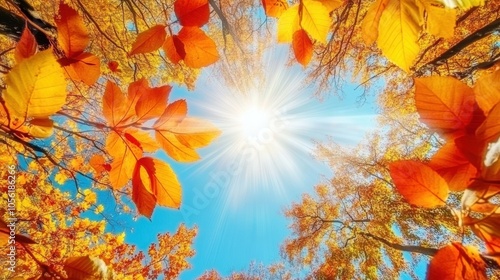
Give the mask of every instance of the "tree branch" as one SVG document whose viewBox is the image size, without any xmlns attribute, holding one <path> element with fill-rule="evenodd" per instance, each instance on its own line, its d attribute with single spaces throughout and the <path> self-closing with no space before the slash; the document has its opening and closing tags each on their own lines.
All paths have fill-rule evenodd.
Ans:
<svg viewBox="0 0 500 280">
<path fill-rule="evenodd" d="M 390 242 L 387 240 L 383 238 L 364 232 L 359 233 L 364 236 L 369 237 L 380 242 L 393 249 L 401 251 L 416 253 L 425 254 L 423 255 L 433 256 L 437 253 L 438 249 L 425 247 L 421 246 L 403 245 Z"/>
<path fill-rule="evenodd" d="M 499 18 L 468 36 L 430 62 L 419 68 L 415 73 L 416 76 L 422 76 L 426 72 L 435 68 L 445 63 L 449 59 L 457 54 L 470 45 L 479 40 L 486 37 L 496 31 L 500 31 L 500 18 Z"/>
</svg>

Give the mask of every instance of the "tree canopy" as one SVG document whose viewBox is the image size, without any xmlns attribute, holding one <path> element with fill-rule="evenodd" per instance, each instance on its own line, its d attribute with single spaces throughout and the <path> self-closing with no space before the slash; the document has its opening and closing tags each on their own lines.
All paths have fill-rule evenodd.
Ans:
<svg viewBox="0 0 500 280">
<path fill-rule="evenodd" d="M 377 90 L 380 127 L 367 136 L 355 149 L 348 149 L 332 141 L 317 144 L 316 157 L 330 166 L 334 175 L 285 210 L 292 233 L 282 245 L 283 262 L 267 267 L 252 264 L 247 272 L 235 272 L 229 279 L 294 279 L 298 272 L 308 279 L 337 279 L 418 277 L 413 268 L 420 262 L 428 262 L 427 279 L 483 279 L 499 277 L 500 234 L 499 183 L 500 45 L 500 1 L 378 0 L 374 1 L 308 0 L 240 0 L 103 1 L 81 0 L 47 1 L 5 0 L 0 7 L 0 49 L 0 186 L 4 203 L 0 211 L 0 245 L 15 253 L 15 269 L 4 269 L 1 275 L 10 279 L 175 279 L 190 266 L 197 229 L 180 224 L 176 232 L 157 235 L 159 240 L 143 252 L 124 241 L 125 234 L 109 228 L 117 220 L 105 210 L 150 218 L 157 207 L 182 208 L 182 187 L 173 168 L 156 154 L 161 150 L 176 162 L 189 163 L 200 160 L 199 149 L 209 146 L 222 132 L 210 122 L 189 115 L 187 100 L 169 100 L 170 93 L 183 86 L 196 92 L 196 80 L 208 66 L 241 95 L 252 81 L 237 78 L 250 72 L 259 78 L 259 65 L 251 62 L 273 44 L 290 45 L 290 63 L 299 63 L 315 88 L 314 96 L 321 98 L 340 89 L 345 82 L 356 82 L 368 95 Z M 101 205 L 96 198 L 105 191 L 115 199 L 113 205 Z M 217 271 L 207 271 L 200 279 L 222 279 Z M 7 264 L 13 257 L 3 253 L 0 260 Z"/>
</svg>

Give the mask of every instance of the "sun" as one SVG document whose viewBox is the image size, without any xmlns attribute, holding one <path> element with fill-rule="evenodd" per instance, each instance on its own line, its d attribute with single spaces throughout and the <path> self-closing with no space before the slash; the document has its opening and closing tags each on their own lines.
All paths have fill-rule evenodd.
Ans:
<svg viewBox="0 0 500 280">
<path fill-rule="evenodd" d="M 243 138 L 249 139 L 254 138 L 258 138 L 260 133 L 264 131 L 269 128 L 270 120 L 269 116 L 269 112 L 264 108 L 252 105 L 242 111 L 242 112 L 238 119 L 239 124 L 241 127 L 241 133 Z"/>
</svg>

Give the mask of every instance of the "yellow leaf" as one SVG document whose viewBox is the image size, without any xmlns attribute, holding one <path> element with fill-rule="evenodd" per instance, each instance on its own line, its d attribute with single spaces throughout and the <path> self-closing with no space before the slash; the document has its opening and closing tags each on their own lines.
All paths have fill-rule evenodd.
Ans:
<svg viewBox="0 0 500 280">
<path fill-rule="evenodd" d="M 375 42 L 378 36 L 378 28 L 381 16 L 389 0 L 376 0 L 370 7 L 362 22 L 362 35 L 364 40 L 367 44 L 371 44 Z"/>
<path fill-rule="evenodd" d="M 456 10 L 454 9 L 443 8 L 431 5 L 424 1 L 425 5 L 425 9 L 427 13 L 426 31 L 431 34 L 440 37 L 445 38 L 449 38 L 453 37 L 456 19 Z"/>
<path fill-rule="evenodd" d="M 64 104 L 66 99 L 66 84 L 63 71 L 53 55 L 50 49 L 38 53 L 31 57 L 22 61 L 13 68 L 6 77 L 6 89 L 3 97 L 8 110 L 12 114 L 21 117 L 26 117 L 45 118 L 59 111 Z"/>
<path fill-rule="evenodd" d="M 312 38 L 322 43 L 326 43 L 326 39 L 330 28 L 331 20 L 329 16 L 329 12 L 327 8 L 321 3 L 317 1 L 311 0 L 304 0 L 302 7 L 302 16 L 301 20 L 300 25 Z"/>
<path fill-rule="evenodd" d="M 326 8 L 328 12 L 330 12 L 341 6 L 343 3 L 343 1 L 339 0 L 315 0 L 323 4 Z"/>
<path fill-rule="evenodd" d="M 421 19 L 419 10 L 414 1 L 410 0 L 389 0 L 386 7 L 381 16 L 378 28 L 379 32 L 377 43 L 382 52 L 388 59 L 399 67 L 408 72 L 419 52 L 419 47 L 417 43 L 418 35 L 420 28 L 419 23 Z"/>
<path fill-rule="evenodd" d="M 283 43 L 290 43 L 293 39 L 293 35 L 296 31 L 300 29 L 299 24 L 298 5 L 294 5 L 285 11 L 280 17 L 278 21 L 278 42 Z"/>
</svg>

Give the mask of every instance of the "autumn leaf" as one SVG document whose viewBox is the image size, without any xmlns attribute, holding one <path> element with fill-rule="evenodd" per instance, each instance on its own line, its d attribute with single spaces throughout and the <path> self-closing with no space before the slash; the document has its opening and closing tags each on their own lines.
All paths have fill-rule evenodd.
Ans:
<svg viewBox="0 0 500 280">
<path fill-rule="evenodd" d="M 119 63 L 116 61 L 111 61 L 109 62 L 108 63 L 108 67 L 110 71 L 115 73 L 117 72 L 121 72 L 121 70 L 119 68 Z"/>
<path fill-rule="evenodd" d="M 45 50 L 29 58 L 25 59 L 15 66 L 6 76 L 6 89 L 3 94 L 6 106 L 10 114 L 21 117 L 28 117 L 45 118 L 59 111 L 66 101 L 66 83 L 63 72 L 52 53 L 52 50 Z"/>
<path fill-rule="evenodd" d="M 113 161 L 111 164 L 111 169 L 109 174 L 111 185 L 116 189 L 123 187 L 128 181 L 132 177 L 136 162 L 142 157 L 143 151 L 141 144 L 135 137 L 135 130 L 127 130 L 122 133 L 118 133 L 113 131 L 109 134 L 106 140 L 106 150 L 109 155 L 113 157 Z"/>
<path fill-rule="evenodd" d="M 288 2 L 285 0 L 262 0 L 262 4 L 265 12 L 268 17 L 272 17 L 279 18 L 288 8 Z"/>
<path fill-rule="evenodd" d="M 415 99 L 417 110 L 420 116 L 421 121 L 428 125 L 431 128 L 444 135 L 466 129 L 472 119 L 475 107 L 475 101 L 472 89 L 460 81 L 450 77 L 432 76 L 434 77 L 418 78 L 415 79 Z"/>
<path fill-rule="evenodd" d="M 94 55 L 90 53 L 83 52 L 78 55 L 71 58 L 65 59 L 60 59 L 59 62 L 63 61 L 63 66 L 66 65 L 65 69 L 71 79 L 81 81 L 90 86 L 94 84 L 100 76 L 100 60 Z"/>
<path fill-rule="evenodd" d="M 64 51 L 67 57 L 73 57 L 78 55 L 84 51 L 88 44 L 90 40 L 90 38 L 84 23 L 82 19 L 77 12 L 72 8 L 66 4 L 61 1 L 59 7 L 59 11 L 58 15 L 54 19 L 57 27 L 58 35 L 58 40 L 59 44 Z"/>
<path fill-rule="evenodd" d="M 486 266 L 484 262 L 481 258 L 477 248 L 469 246 L 464 246 L 460 243 L 454 242 L 440 249 L 432 259 L 429 265 L 427 276 L 427 280 L 456 280 L 460 279 L 475 280 L 486 280 Z"/>
<path fill-rule="evenodd" d="M 410 0 L 389 0 L 384 10 L 381 15 L 378 27 L 377 45 L 381 49 L 383 54 L 393 63 L 408 73 L 419 52 L 419 46 L 417 43 L 420 26 L 421 18 L 419 10 L 414 1 Z"/>
<path fill-rule="evenodd" d="M 97 174 L 100 174 L 105 171 L 110 171 L 111 167 L 108 163 L 107 165 L 105 158 L 101 155 L 96 154 L 91 157 L 89 161 L 89 165 L 94 169 Z"/>
<path fill-rule="evenodd" d="M 329 15 L 329 12 L 325 6 L 321 3 L 317 1 L 313 0 L 302 0 L 302 6 L 299 7 L 299 11 L 301 7 L 303 8 L 299 13 L 300 22 L 300 26 L 314 39 L 322 43 L 326 43 L 327 36 L 330 28 L 331 23 L 331 19 Z"/>
<path fill-rule="evenodd" d="M 165 41 L 166 33 L 164 25 L 157 25 L 152 27 L 147 30 L 140 33 L 132 45 L 132 49 L 129 53 L 130 56 L 137 54 L 144 53 L 148 53 L 156 50 L 160 48 Z"/>
<path fill-rule="evenodd" d="M 479 106 L 485 113 L 487 115 L 492 108 L 498 103 L 500 102 L 500 67 L 496 67 L 498 68 L 491 73 L 488 73 L 483 75 L 478 79 L 473 88 L 475 94 L 476 100 Z"/>
<path fill-rule="evenodd" d="M 301 28 L 311 36 L 311 38 L 320 42 L 325 43 L 330 28 L 331 20 L 327 8 L 320 2 L 313 0 L 303 0 L 301 5 L 297 4 L 288 9 L 279 19 L 278 24 L 278 42 L 292 42 L 295 32 Z"/>
<path fill-rule="evenodd" d="M 175 174 L 169 165 L 161 161 L 148 157 L 144 157 L 138 161 L 134 172 L 133 187 L 133 200 L 137 207 L 140 213 L 150 218 L 156 203 L 159 205 L 172 208 L 179 208 L 181 203 L 182 190 Z"/>
<path fill-rule="evenodd" d="M 292 46 L 293 46 L 294 53 L 297 60 L 297 61 L 305 67 L 308 65 L 312 57 L 313 47 L 313 45 L 307 33 L 302 29 L 300 29 L 294 33 Z"/>
<path fill-rule="evenodd" d="M 89 280 L 102 279 L 108 279 L 109 273 L 110 273 L 104 261 L 100 259 L 95 257 L 85 256 L 79 257 L 72 257 L 67 259 L 64 264 L 64 269 L 69 279 Z"/>
<path fill-rule="evenodd" d="M 181 162 L 190 162 L 198 160 L 199 156 L 194 149 L 206 146 L 220 134 L 220 131 L 211 124 L 207 122 L 190 118 L 184 118 L 187 109 L 183 101 L 178 102 L 170 104 L 166 109 L 164 113 L 155 123 L 153 127 L 156 131 L 156 138 L 158 142 L 167 153 L 170 156 L 174 159 Z"/>
<path fill-rule="evenodd" d="M 390 165 L 390 174 L 399 193 L 411 204 L 422 207 L 431 208 L 438 206 L 445 205 L 448 194 L 448 186 L 445 180 L 435 171 L 421 162 L 408 160 L 404 160 L 400 161 L 394 162 Z"/>
<path fill-rule="evenodd" d="M 379 24 L 382 13 L 385 9 L 389 0 L 376 0 L 370 7 L 367 12 L 362 22 L 362 35 L 365 42 L 370 45 L 376 41 L 378 37 L 378 32 Z"/>
<path fill-rule="evenodd" d="M 481 126 L 477 129 L 476 134 L 478 138 L 488 143 L 495 142 L 500 135 L 500 122 L 498 122 L 500 115 L 500 102 L 491 109 L 486 119 Z"/>
<path fill-rule="evenodd" d="M 208 0 L 176 0 L 174 3 L 174 11 L 179 21 L 182 26 L 195 26 L 200 27 L 208 22 L 210 13 Z"/>
<path fill-rule="evenodd" d="M 455 27 L 456 17 L 456 10 L 454 9 L 444 8 L 435 6 L 426 1 L 421 1 L 424 3 L 426 12 L 427 12 L 426 29 L 427 32 L 433 35 L 447 39 L 453 37 Z"/>
<path fill-rule="evenodd" d="M 35 38 L 27 26 L 24 29 L 20 39 L 16 46 L 14 53 L 14 56 L 17 63 L 32 56 L 36 53 L 37 49 L 37 43 Z"/>
<path fill-rule="evenodd" d="M 202 30 L 197 27 L 183 27 L 177 36 L 167 38 L 163 46 L 168 58 L 174 63 L 178 63 L 182 59 L 188 67 L 197 68 L 205 67 L 216 62 L 219 58 L 216 46 L 213 40 L 205 34 Z"/>
<path fill-rule="evenodd" d="M 161 86 L 163 87 L 149 88 L 143 92 L 137 101 L 135 108 L 135 112 L 138 119 L 137 122 L 143 122 L 155 118 L 160 117 L 162 113 L 163 113 L 167 106 L 167 100 L 172 87 L 168 86 Z"/>
<path fill-rule="evenodd" d="M 477 170 L 456 146 L 454 141 L 450 141 L 440 148 L 436 154 L 434 155 L 429 163 L 429 166 L 436 171 L 445 179 L 451 191 L 463 191 L 468 186 L 470 179 L 476 177 Z"/>
<path fill-rule="evenodd" d="M 127 108 L 125 108 L 126 101 L 126 97 L 118 86 L 113 82 L 108 80 L 106 86 L 102 101 L 103 114 L 108 123 L 112 126 L 116 126 L 122 122 L 127 112 Z"/>
<path fill-rule="evenodd" d="M 316 0 L 324 5 L 328 12 L 331 12 L 342 5 L 343 3 L 343 1 L 339 0 Z"/>
<path fill-rule="evenodd" d="M 46 138 L 51 136 L 53 132 L 53 128 L 54 124 L 53 120 L 52 120 L 48 118 L 36 118 L 29 121 L 30 125 L 29 132 L 30 135 L 37 138 Z"/>
</svg>

